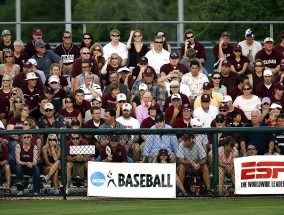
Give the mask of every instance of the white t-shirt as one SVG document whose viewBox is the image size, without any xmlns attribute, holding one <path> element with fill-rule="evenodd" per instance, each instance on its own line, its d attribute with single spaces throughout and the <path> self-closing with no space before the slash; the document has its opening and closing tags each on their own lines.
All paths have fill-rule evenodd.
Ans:
<svg viewBox="0 0 284 215">
<path fill-rule="evenodd" d="M 128 51 L 126 45 L 120 42 L 119 42 L 118 46 L 112 46 L 111 43 L 106 44 L 103 48 L 104 54 L 103 58 L 104 57 L 107 61 L 108 58 L 110 58 L 112 53 L 116 53 L 123 59 L 127 59 L 128 57 Z"/>
<path fill-rule="evenodd" d="M 138 120 L 132 117 L 131 117 L 128 119 L 126 119 L 122 116 L 121 116 L 115 120 L 120 123 L 124 126 L 125 126 L 126 129 L 140 129 L 140 124 Z M 134 137 L 134 135 L 131 135 L 132 140 Z"/>
<path fill-rule="evenodd" d="M 244 99 L 242 96 L 238 96 L 233 103 L 233 106 L 236 107 L 237 107 L 243 110 L 245 115 L 246 115 L 247 119 L 251 120 L 251 111 L 255 109 L 258 109 L 261 105 L 261 101 L 258 96 L 254 95 L 253 96 L 251 99 Z"/>
<path fill-rule="evenodd" d="M 204 110 L 200 107 L 196 108 L 193 113 L 193 114 L 194 119 L 195 117 L 199 118 L 202 123 L 203 121 L 203 128 L 209 128 L 211 127 L 211 123 L 216 117 L 216 116 L 219 112 L 218 108 L 216 106 L 210 105 L 209 106 L 209 110 L 208 112 L 204 112 Z"/>
<path fill-rule="evenodd" d="M 247 57 L 249 58 L 250 62 L 254 62 L 255 61 L 255 57 L 256 53 L 262 49 L 262 46 L 260 42 L 254 40 L 252 45 L 250 46 L 249 47 L 246 43 L 246 40 L 244 40 L 238 43 L 238 46 L 239 44 L 242 48 L 242 54 Z"/>
<path fill-rule="evenodd" d="M 169 63 L 169 59 L 170 53 L 164 49 L 159 53 L 157 52 L 153 49 L 152 49 L 146 53 L 145 58 L 146 56 L 148 58 L 148 62 L 149 66 L 153 67 L 158 77 L 160 76 L 160 68 L 165 64 Z"/>
</svg>

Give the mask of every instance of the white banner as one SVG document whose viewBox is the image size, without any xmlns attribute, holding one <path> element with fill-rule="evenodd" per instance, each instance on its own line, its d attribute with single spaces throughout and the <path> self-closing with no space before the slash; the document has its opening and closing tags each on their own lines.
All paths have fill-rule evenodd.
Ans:
<svg viewBox="0 0 284 215">
<path fill-rule="evenodd" d="M 176 198 L 176 164 L 141 163 L 118 163 L 96 162 L 89 161 L 88 164 L 88 196 L 122 197 L 131 198 Z"/>
<path fill-rule="evenodd" d="M 234 159 L 235 175 L 235 188 L 236 194 L 284 194 L 284 156 L 249 156 Z"/>
</svg>

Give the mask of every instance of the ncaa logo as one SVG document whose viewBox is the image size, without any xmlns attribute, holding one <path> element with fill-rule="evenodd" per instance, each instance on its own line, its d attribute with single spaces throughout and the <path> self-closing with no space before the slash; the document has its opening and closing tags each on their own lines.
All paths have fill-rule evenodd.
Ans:
<svg viewBox="0 0 284 215">
<path fill-rule="evenodd" d="M 100 187 L 101 186 L 105 183 L 106 179 L 104 174 L 100 172 L 96 172 L 92 174 L 90 179 L 92 184 L 97 187 Z"/>
</svg>

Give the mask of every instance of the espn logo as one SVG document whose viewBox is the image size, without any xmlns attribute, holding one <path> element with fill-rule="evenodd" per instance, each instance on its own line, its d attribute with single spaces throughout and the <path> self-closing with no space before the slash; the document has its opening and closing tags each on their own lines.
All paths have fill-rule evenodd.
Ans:
<svg viewBox="0 0 284 215">
<path fill-rule="evenodd" d="M 242 163 L 241 178 L 241 180 L 256 179 L 270 179 L 270 178 L 274 179 L 278 178 L 278 174 L 281 172 L 284 172 L 284 162 L 274 161 L 264 161 L 262 162 L 246 162 Z"/>
</svg>

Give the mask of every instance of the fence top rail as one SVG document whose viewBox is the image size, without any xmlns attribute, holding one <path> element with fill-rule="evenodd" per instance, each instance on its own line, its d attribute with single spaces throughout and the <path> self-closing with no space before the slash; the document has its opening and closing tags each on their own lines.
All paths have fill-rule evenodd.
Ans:
<svg viewBox="0 0 284 215">
<path fill-rule="evenodd" d="M 37 133 L 44 134 L 54 133 L 57 134 L 71 134 L 73 133 L 88 134 L 92 133 L 94 135 L 110 135 L 114 133 L 115 130 L 115 134 L 188 134 L 197 133 L 204 134 L 225 133 L 260 133 L 264 132 L 273 133 L 279 133 L 284 132 L 284 128 L 278 127 L 234 127 L 230 128 L 229 126 L 225 128 L 184 128 L 162 129 L 92 129 L 82 128 L 74 130 L 75 129 L 43 129 L 21 130 L 0 130 L 0 135 L 23 134 L 39 134 Z"/>
<path fill-rule="evenodd" d="M 238 24 L 283 24 L 284 22 L 284 21 L 233 21 L 227 21 L 223 20 L 217 21 L 208 20 L 202 21 L 192 20 L 190 21 L 24 21 L 16 22 L 18 21 L 12 22 L 0 22 L 0 24 L 7 25 L 7 24 L 11 25 L 18 24 L 233 24 L 231 23 Z"/>
</svg>

